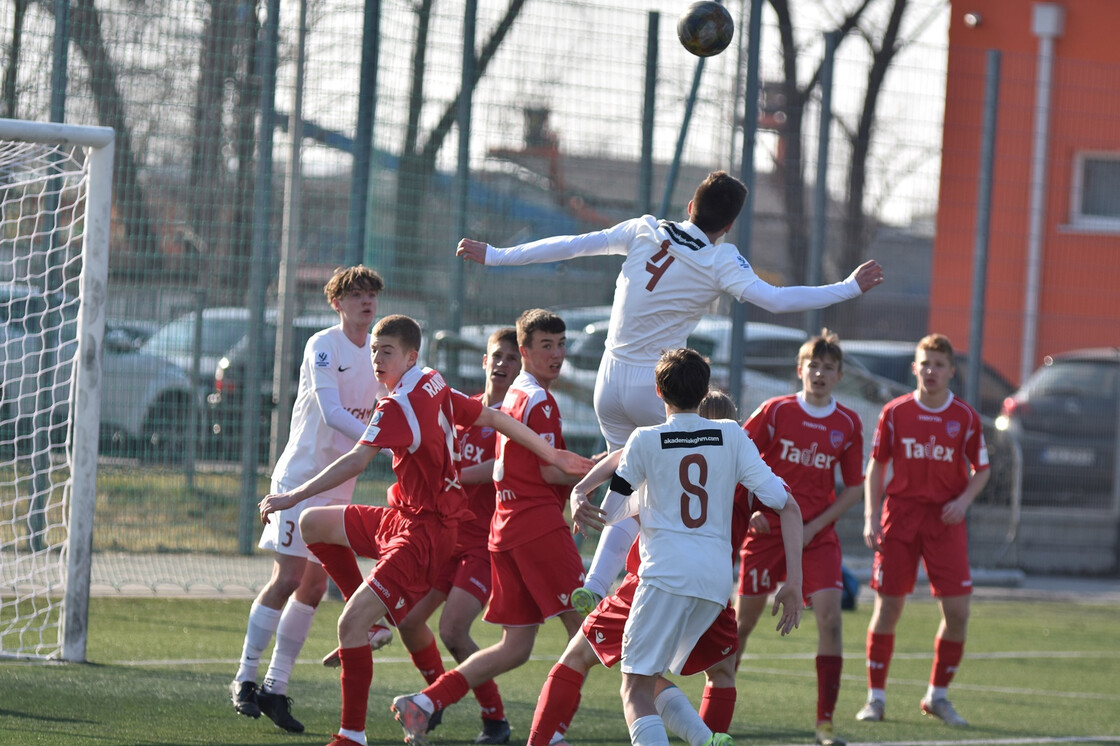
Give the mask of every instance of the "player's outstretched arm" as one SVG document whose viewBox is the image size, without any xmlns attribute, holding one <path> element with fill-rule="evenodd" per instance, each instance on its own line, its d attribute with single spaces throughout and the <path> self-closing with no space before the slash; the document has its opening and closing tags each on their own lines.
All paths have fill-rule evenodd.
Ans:
<svg viewBox="0 0 1120 746">
<path fill-rule="evenodd" d="M 359 442 L 348 452 L 337 459 L 313 478 L 292 491 L 285 493 L 267 495 L 258 505 L 262 522 L 267 524 L 269 515 L 273 512 L 290 508 L 308 498 L 333 488 L 360 474 L 379 451 L 379 447 L 367 446 Z"/>
<path fill-rule="evenodd" d="M 456 256 L 466 260 L 473 261 L 480 264 L 485 265 L 487 249 L 487 243 L 467 238 L 462 238 L 458 244 L 456 250 Z"/>
<path fill-rule="evenodd" d="M 472 425 L 492 427 L 528 449 L 548 464 L 554 466 L 566 474 L 576 477 L 582 477 L 592 468 L 593 463 L 591 459 L 569 451 L 554 448 L 537 433 L 527 426 L 502 411 L 483 406 L 478 418 Z"/>
</svg>

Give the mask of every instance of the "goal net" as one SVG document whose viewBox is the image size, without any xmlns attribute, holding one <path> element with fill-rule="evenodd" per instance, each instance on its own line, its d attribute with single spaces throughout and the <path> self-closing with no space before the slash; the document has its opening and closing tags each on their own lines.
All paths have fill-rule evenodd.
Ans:
<svg viewBox="0 0 1120 746">
<path fill-rule="evenodd" d="M 113 139 L 112 129 L 0 119 L 0 369 L 4 375 L 0 384 L 0 657 L 84 660 L 98 443 L 100 357 L 106 301 Z"/>
</svg>

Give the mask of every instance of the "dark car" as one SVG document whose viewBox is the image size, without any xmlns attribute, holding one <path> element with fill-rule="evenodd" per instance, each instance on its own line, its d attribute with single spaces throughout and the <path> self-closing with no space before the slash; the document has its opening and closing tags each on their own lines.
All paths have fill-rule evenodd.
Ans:
<svg viewBox="0 0 1120 746">
<path fill-rule="evenodd" d="M 1120 348 L 1090 348 L 1046 357 L 1043 363 L 1015 393 L 1006 399 L 996 424 L 999 432 L 1008 437 L 1021 449 L 1023 504 L 1040 506 L 1106 508 L 1111 505 L 1115 468 L 1117 423 L 1120 418 Z"/>
<path fill-rule="evenodd" d="M 905 385 L 912 389 L 916 384 L 912 368 L 916 346 L 914 342 L 891 340 L 848 340 L 841 338 L 840 342 L 846 359 L 856 360 L 872 373 Z M 981 367 L 979 401 L 969 401 L 983 416 L 996 417 L 1004 401 L 1014 390 L 1014 386 L 996 370 L 986 363 Z M 954 351 L 956 373 L 950 383 L 950 389 L 960 396 L 965 396 L 965 379 L 967 375 L 968 357 L 966 352 Z"/>
<path fill-rule="evenodd" d="M 228 458 L 237 458 L 241 448 L 242 415 L 247 367 L 249 340 L 247 333 L 218 359 L 213 380 L 213 391 L 207 397 L 210 425 L 220 456 Z M 275 312 L 269 311 L 265 318 L 265 331 L 259 364 L 261 386 L 258 393 L 261 403 L 259 431 L 260 459 L 267 462 L 271 432 L 272 415 L 276 405 L 273 395 L 273 377 L 277 328 Z M 338 324 L 338 315 L 316 315 L 298 318 L 293 321 L 292 354 L 288 362 L 291 381 L 286 409 L 290 410 L 297 394 L 300 366 L 305 346 L 314 333 Z"/>
</svg>

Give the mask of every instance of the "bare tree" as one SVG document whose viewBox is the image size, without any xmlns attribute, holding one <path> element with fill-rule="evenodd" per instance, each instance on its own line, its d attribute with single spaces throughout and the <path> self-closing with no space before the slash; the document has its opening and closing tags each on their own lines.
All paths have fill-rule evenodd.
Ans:
<svg viewBox="0 0 1120 746">
<path fill-rule="evenodd" d="M 4 72 L 2 90 L 0 94 L 0 116 L 14 119 L 17 115 L 17 78 L 25 19 L 30 5 L 30 0 L 15 0 L 13 4 L 13 22 L 8 65 Z"/>
<path fill-rule="evenodd" d="M 395 263 L 398 268 L 417 271 L 429 263 L 415 240 L 416 231 L 421 222 L 424 201 L 435 166 L 437 157 L 455 123 L 463 91 L 459 91 L 446 107 L 437 123 L 428 134 L 423 146 L 419 147 L 419 119 L 424 100 L 423 92 L 428 26 L 433 0 L 422 0 L 417 8 L 418 20 L 409 103 L 409 113 L 398 177 L 395 227 L 394 231 Z M 481 78 L 510 30 L 524 5 L 526 0 L 511 0 L 500 21 L 481 48 L 475 64 L 476 81 Z"/>
<path fill-rule="evenodd" d="M 105 44 L 100 14 L 92 0 L 75 0 L 71 10 L 71 23 L 72 37 L 89 70 L 89 81 L 99 124 L 114 128 L 116 135 L 115 151 L 116 159 L 113 177 L 114 201 L 121 215 L 130 248 L 144 269 L 154 274 L 160 270 L 160 256 L 150 213 L 139 176 L 138 160 L 134 151 L 132 133 L 118 81 L 117 69 Z"/>
</svg>

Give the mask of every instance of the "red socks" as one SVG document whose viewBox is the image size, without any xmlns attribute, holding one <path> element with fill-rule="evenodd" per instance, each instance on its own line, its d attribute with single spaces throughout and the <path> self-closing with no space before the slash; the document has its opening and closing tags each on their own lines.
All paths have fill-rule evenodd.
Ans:
<svg viewBox="0 0 1120 746">
<path fill-rule="evenodd" d="M 308 549 L 318 558 L 325 570 L 341 591 L 345 599 L 349 599 L 354 592 L 360 587 L 363 581 L 363 577 L 355 556 L 352 550 L 347 546 L 325 543 L 314 543 L 308 545 Z"/>
<path fill-rule="evenodd" d="M 818 693 L 817 698 L 817 722 L 827 721 L 831 723 L 840 687 L 843 660 L 841 656 L 832 656 L 818 655 L 815 660 L 816 664 Z"/>
<path fill-rule="evenodd" d="M 470 687 L 465 677 L 454 669 L 440 676 L 435 682 L 422 691 L 433 703 L 436 710 L 443 709 L 461 700 L 470 691 Z"/>
<path fill-rule="evenodd" d="M 418 652 L 410 652 L 410 658 L 428 685 L 433 684 L 445 671 L 443 664 L 442 657 L 434 637 L 428 646 Z"/>
<path fill-rule="evenodd" d="M 736 687 L 713 687 L 707 684 L 703 691 L 699 713 L 702 720 L 713 732 L 726 733 L 729 729 L 733 718 L 737 695 Z"/>
<path fill-rule="evenodd" d="M 877 634 L 869 631 L 867 637 L 867 665 L 868 685 L 869 689 L 885 690 L 888 671 L 893 651 L 895 636 L 891 634 Z"/>
<path fill-rule="evenodd" d="M 505 718 L 503 703 L 496 682 L 491 679 L 474 688 L 474 695 L 480 706 L 481 717 L 491 720 L 500 720 Z"/>
<path fill-rule="evenodd" d="M 564 732 L 570 724 L 578 707 L 585 675 L 558 662 L 551 670 L 538 698 L 528 739 L 527 746 L 547 746 L 556 731 Z"/>
<path fill-rule="evenodd" d="M 933 687 L 947 687 L 953 679 L 963 656 L 964 642 L 945 640 L 939 637 L 935 639 L 934 656 L 930 682 Z"/>
<path fill-rule="evenodd" d="M 342 665 L 341 680 L 342 701 L 341 712 L 341 727 L 346 730 L 361 731 L 365 730 L 370 685 L 372 680 L 372 654 L 368 644 L 357 647 L 340 649 L 340 657 Z"/>
</svg>

